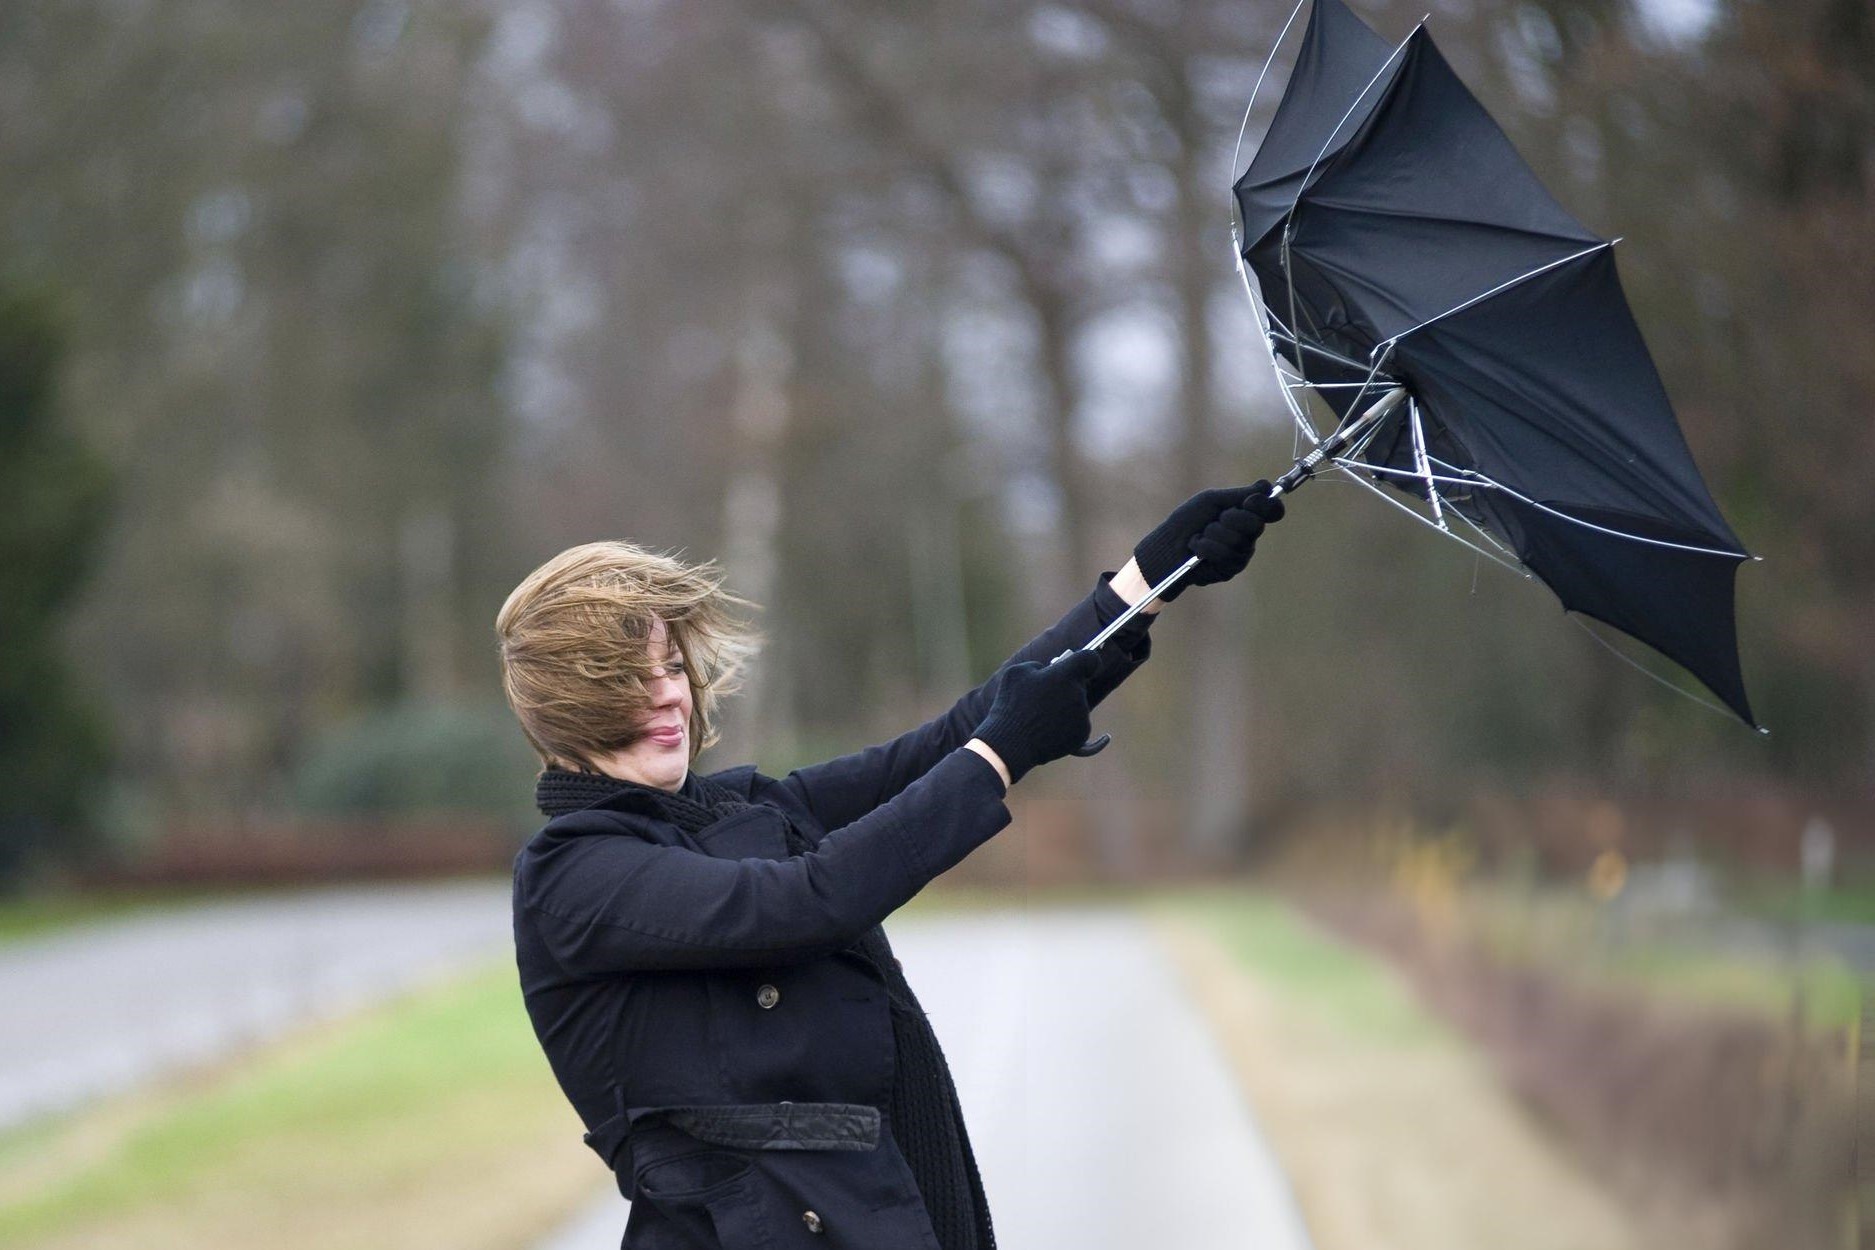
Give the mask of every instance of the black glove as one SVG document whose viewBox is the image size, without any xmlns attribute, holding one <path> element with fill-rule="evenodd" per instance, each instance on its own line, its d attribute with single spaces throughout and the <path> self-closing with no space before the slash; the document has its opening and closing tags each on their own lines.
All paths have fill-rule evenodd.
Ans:
<svg viewBox="0 0 1875 1250">
<path fill-rule="evenodd" d="M 1244 571 L 1265 525 L 1283 519 L 1283 499 L 1270 497 L 1271 482 L 1262 479 L 1250 486 L 1208 490 L 1196 494 L 1178 507 L 1134 548 L 1134 558 L 1148 585 L 1153 587 L 1195 554 L 1201 562 L 1158 597 L 1169 603 L 1187 586 L 1220 583 Z"/>
<path fill-rule="evenodd" d="M 1008 666 L 1001 673 L 993 703 L 974 735 L 992 748 L 1008 769 L 1012 785 L 1032 767 L 1064 756 L 1085 744 L 1091 730 L 1087 685 L 1103 665 L 1099 652 L 1076 651 L 1057 662 L 1028 661 Z"/>
</svg>

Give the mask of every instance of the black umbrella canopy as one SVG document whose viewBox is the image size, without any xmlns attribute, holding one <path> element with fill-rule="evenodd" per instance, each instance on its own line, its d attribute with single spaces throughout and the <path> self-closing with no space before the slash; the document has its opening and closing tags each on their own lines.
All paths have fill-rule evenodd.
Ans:
<svg viewBox="0 0 1875 1250">
<path fill-rule="evenodd" d="M 1734 597 L 1736 566 L 1750 556 L 1724 520 L 1697 470 L 1619 283 L 1611 244 L 1579 224 L 1554 200 L 1440 54 L 1422 25 L 1398 46 L 1381 39 L 1338 0 L 1315 0 L 1297 63 L 1266 136 L 1234 190 L 1241 219 L 1243 256 L 1259 287 L 1275 352 L 1343 418 L 1398 384 L 1414 401 L 1394 409 L 1345 461 L 1445 513 L 1456 513 L 1505 546 L 1572 609 L 1621 629 L 1684 666 L 1748 724 L 1754 723 L 1737 657 Z"/>
</svg>

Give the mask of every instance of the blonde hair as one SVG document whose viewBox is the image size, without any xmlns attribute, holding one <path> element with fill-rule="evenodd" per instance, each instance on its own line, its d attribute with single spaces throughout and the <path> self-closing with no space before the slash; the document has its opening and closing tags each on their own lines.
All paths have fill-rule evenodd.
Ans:
<svg viewBox="0 0 1875 1250">
<path fill-rule="evenodd" d="M 713 561 L 694 566 L 622 541 L 603 541 L 569 548 L 534 570 L 512 591 L 496 617 L 505 696 L 543 765 L 598 771 L 594 759 L 631 744 L 652 707 L 645 680 L 664 657 L 649 654 L 653 619 L 661 619 L 684 660 L 693 700 L 690 759 L 719 739 L 714 717 L 719 699 L 740 689 L 740 674 L 763 640 L 734 610 L 757 606 L 722 589 L 722 574 Z"/>
</svg>

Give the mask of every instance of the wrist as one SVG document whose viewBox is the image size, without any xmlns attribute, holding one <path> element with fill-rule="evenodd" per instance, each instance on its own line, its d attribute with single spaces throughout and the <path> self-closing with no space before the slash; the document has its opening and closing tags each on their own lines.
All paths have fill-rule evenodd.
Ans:
<svg viewBox="0 0 1875 1250">
<path fill-rule="evenodd" d="M 964 746 L 991 764 L 1001 779 L 1006 790 L 1013 784 L 1007 764 L 995 750 L 980 738 L 972 738 Z"/>
<path fill-rule="evenodd" d="M 1136 558 L 1130 557 L 1125 565 L 1110 579 L 1109 586 L 1130 606 L 1139 603 L 1152 588 L 1140 569 Z M 1143 614 L 1157 614 L 1164 605 L 1161 600 L 1154 599 L 1142 609 Z"/>
</svg>

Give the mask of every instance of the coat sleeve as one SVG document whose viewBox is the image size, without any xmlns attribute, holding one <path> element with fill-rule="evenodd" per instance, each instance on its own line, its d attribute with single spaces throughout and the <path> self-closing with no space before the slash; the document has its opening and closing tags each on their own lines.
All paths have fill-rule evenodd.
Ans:
<svg viewBox="0 0 1875 1250">
<path fill-rule="evenodd" d="M 888 804 L 825 835 L 813 850 L 785 859 L 726 859 L 628 836 L 573 836 L 545 839 L 546 847 L 516 865 L 516 909 L 535 929 L 554 960 L 575 976 L 600 976 L 637 971 L 743 967 L 795 962 L 822 956 L 851 942 L 911 898 L 922 887 L 1009 823 L 1001 779 L 989 763 L 969 750 L 958 750 Z"/>
<path fill-rule="evenodd" d="M 1092 592 L 1072 607 L 1061 619 L 1017 651 L 984 682 L 961 697 L 950 709 L 920 726 L 890 740 L 828 761 L 797 769 L 778 782 L 825 827 L 835 828 L 892 799 L 949 753 L 968 741 L 989 710 L 1001 675 L 1012 663 L 1050 659 L 1070 647 L 1079 647 L 1125 611 L 1128 605 L 1109 585 L 1113 572 L 1104 572 Z M 1147 630 L 1154 616 L 1142 612 L 1102 647 L 1103 665 L 1090 687 L 1090 702 L 1096 706 L 1150 656 L 1151 640 Z"/>
</svg>

